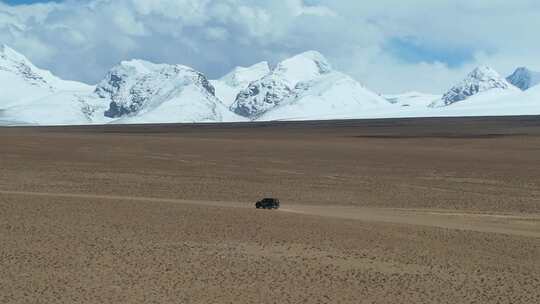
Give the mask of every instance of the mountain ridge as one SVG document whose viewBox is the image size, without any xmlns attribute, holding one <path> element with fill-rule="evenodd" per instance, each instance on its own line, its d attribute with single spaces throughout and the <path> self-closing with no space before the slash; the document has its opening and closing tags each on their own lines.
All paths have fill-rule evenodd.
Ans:
<svg viewBox="0 0 540 304">
<path fill-rule="evenodd" d="M 58 78 L 50 72 L 36 67 L 26 57 L 3 44 L 0 48 L 0 83 L 3 92 L 0 98 L 0 124 L 66 125 L 71 124 L 219 122 L 248 121 L 341 119 L 411 117 L 506 115 L 540 114 L 540 86 L 533 87 L 528 81 L 525 92 L 520 90 L 489 67 L 478 67 L 442 96 L 414 92 L 384 96 L 371 91 L 350 76 L 335 70 L 323 55 L 315 51 L 309 51 L 284 59 L 272 69 L 266 61 L 246 67 L 236 67 L 218 80 L 210 80 L 203 73 L 184 65 L 159 64 L 137 59 L 122 61 L 108 71 L 103 80 L 94 86 Z M 524 80 L 531 70 L 517 69 L 521 74 L 515 79 Z"/>
<path fill-rule="evenodd" d="M 514 87 L 509 83 L 495 70 L 488 66 L 479 66 L 473 70 L 461 81 L 444 94 L 440 100 L 434 102 L 429 106 L 434 107 L 442 107 L 451 105 L 455 103 L 464 101 L 469 98 L 480 93 L 494 89 L 508 90 Z"/>
<path fill-rule="evenodd" d="M 279 107 L 287 107 L 290 111 L 304 109 L 305 113 L 291 114 L 294 116 L 303 115 L 308 117 L 328 114 L 321 111 L 335 110 L 333 111 L 356 111 L 362 108 L 362 103 L 375 103 L 382 104 L 386 103 L 381 97 L 371 92 L 347 75 L 333 70 L 330 64 L 323 55 L 315 51 L 308 51 L 284 60 L 278 64 L 276 68 L 259 80 L 253 82 L 244 90 L 240 91 L 230 109 L 237 114 L 248 118 L 252 120 L 273 118 L 277 116 L 274 112 L 284 113 L 278 118 L 283 118 L 290 115 L 282 112 Z M 342 91 L 341 95 L 334 93 L 330 94 L 342 100 L 340 104 L 337 100 L 333 101 L 324 96 L 330 92 L 333 86 L 340 86 Z M 311 106 L 301 105 L 309 102 Z"/>
</svg>

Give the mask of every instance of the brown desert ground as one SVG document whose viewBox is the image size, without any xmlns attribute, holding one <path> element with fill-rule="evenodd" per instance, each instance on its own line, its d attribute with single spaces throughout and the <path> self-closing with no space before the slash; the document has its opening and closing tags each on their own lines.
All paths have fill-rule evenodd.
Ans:
<svg viewBox="0 0 540 304">
<path fill-rule="evenodd" d="M 270 123 L 125 126 L 51 127 L 0 128 L 0 303 L 531 303 L 540 303 L 540 117 L 458 118 Z M 278 211 L 255 210 L 252 203 L 265 196 L 279 197 L 283 207 Z"/>
</svg>

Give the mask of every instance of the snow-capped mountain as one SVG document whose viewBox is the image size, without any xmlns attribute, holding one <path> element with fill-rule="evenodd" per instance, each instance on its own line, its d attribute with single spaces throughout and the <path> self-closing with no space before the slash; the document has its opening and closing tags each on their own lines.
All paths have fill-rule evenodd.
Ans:
<svg viewBox="0 0 540 304">
<path fill-rule="evenodd" d="M 94 93 L 110 105 L 104 113 L 104 117 L 120 120 L 115 122 L 150 122 L 154 123 L 163 122 L 214 122 L 226 120 L 238 120 L 239 118 L 233 116 L 215 95 L 215 89 L 203 74 L 189 67 L 178 65 L 156 64 L 140 60 L 132 60 L 123 62 L 111 69 L 103 81 L 98 84 Z"/>
<path fill-rule="evenodd" d="M 518 89 L 506 90 L 495 89 L 482 92 L 469 98 L 464 102 L 459 102 L 447 107 L 431 108 L 427 111 L 419 111 L 417 110 L 409 112 L 406 116 L 411 117 L 417 117 L 428 116 L 432 117 L 469 116 L 494 116 L 517 115 L 540 115 L 540 86 L 536 86 L 526 91 L 522 91 Z M 400 114 L 395 117 L 404 117 Z"/>
<path fill-rule="evenodd" d="M 251 82 L 261 79 L 270 72 L 270 68 L 267 62 L 263 62 L 247 67 L 237 67 L 228 74 L 217 80 L 209 80 L 216 90 L 215 94 L 228 108 L 235 101 L 237 96 L 240 92 L 248 87 Z"/>
<path fill-rule="evenodd" d="M 202 73 L 183 65 L 156 64 L 140 60 L 125 61 L 112 68 L 98 85 L 92 86 L 77 82 L 63 80 L 44 70 L 35 67 L 27 58 L 6 46 L 0 46 L 0 125 L 32 124 L 37 125 L 63 125 L 125 123 L 234 122 L 245 121 L 348 119 L 405 117 L 475 116 L 492 115 L 515 115 L 540 114 L 540 85 L 532 86 L 537 83 L 535 73 L 520 68 L 508 78 L 512 85 L 493 70 L 487 67 L 477 68 L 463 81 L 442 96 L 411 92 L 403 94 L 382 96 L 367 89 L 350 77 L 333 69 L 323 55 L 314 51 L 306 52 L 285 60 L 272 69 L 264 62 L 245 68 L 239 67 L 218 80 L 210 81 Z M 516 86 L 527 91 L 520 91 Z"/>
<path fill-rule="evenodd" d="M 520 67 L 515 70 L 513 74 L 507 77 L 506 80 L 523 91 L 527 90 L 532 87 L 540 84 L 540 72 L 536 72 L 532 71 L 525 67 Z"/>
<path fill-rule="evenodd" d="M 534 87 L 524 92 L 510 84 L 491 68 L 485 67 L 481 67 L 476 69 L 468 75 L 466 79 L 454 87 L 440 99 L 432 103 L 429 108 L 408 107 L 397 113 L 387 113 L 388 117 L 440 117 L 463 116 L 536 115 L 540 114 L 540 86 Z M 448 97 L 459 97 L 454 102 L 446 103 L 454 99 Z"/>
<path fill-rule="evenodd" d="M 62 91 L 92 91 L 92 87 L 82 83 L 71 81 L 66 81 L 56 77 L 49 72 L 35 67 L 26 57 L 5 45 L 0 45 L 0 83 L 2 87 L 0 99 L 0 109 L 22 104 L 29 101 Z"/>
<path fill-rule="evenodd" d="M 319 52 L 309 51 L 280 62 L 275 69 L 262 78 L 249 84 L 247 88 L 239 93 L 235 101 L 231 106 L 231 110 L 240 115 L 251 119 L 268 120 L 303 119 L 319 119 L 332 116 L 361 114 L 362 110 L 389 104 L 383 98 L 365 88 L 347 75 L 333 70 L 330 64 Z"/>
<path fill-rule="evenodd" d="M 0 79 L 2 86 L 2 96 L 0 96 L 0 124 L 41 124 L 46 125 L 122 123 L 162 123 L 238 121 L 243 119 L 228 110 L 215 95 L 215 89 L 203 74 L 185 66 L 175 65 L 155 64 L 140 60 L 125 61 L 112 68 L 97 86 L 91 86 L 80 83 L 62 80 L 47 71 L 36 68 L 28 59 L 9 48 L 3 46 L 0 55 Z"/>
<path fill-rule="evenodd" d="M 451 88 L 448 92 L 444 94 L 441 100 L 436 101 L 429 106 L 436 107 L 447 106 L 467 99 L 477 94 L 494 89 L 501 90 L 510 90 L 514 87 L 507 82 L 500 74 L 491 68 L 486 66 L 475 68 L 463 81 Z"/>
<path fill-rule="evenodd" d="M 295 56 L 279 63 L 275 69 L 260 79 L 249 84 L 249 86 L 238 94 L 236 99 L 231 106 L 231 110 L 239 115 L 253 119 L 257 118 L 266 112 L 276 107 L 283 101 L 287 99 L 295 98 L 296 92 L 296 86 L 301 83 L 306 83 L 332 71 L 330 66 L 324 57 L 318 52 L 310 51 Z M 300 86 L 305 87 L 305 85 L 301 84 Z"/>
<path fill-rule="evenodd" d="M 1 87 L 0 104 L 0 123 L 13 124 L 73 124 L 88 123 L 87 115 L 90 110 L 90 105 L 84 103 L 78 96 L 89 94 L 95 88 L 79 82 L 61 80 L 48 71 L 37 68 L 24 56 L 4 45 L 0 45 L 0 83 Z"/>
</svg>

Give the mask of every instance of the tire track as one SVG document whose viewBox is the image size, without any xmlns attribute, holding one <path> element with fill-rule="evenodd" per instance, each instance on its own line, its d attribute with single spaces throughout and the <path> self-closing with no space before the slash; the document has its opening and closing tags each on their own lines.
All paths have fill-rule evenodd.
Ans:
<svg viewBox="0 0 540 304">
<path fill-rule="evenodd" d="M 322 206 L 299 205 L 289 205 L 285 208 L 281 208 L 280 212 L 314 216 L 338 218 L 368 222 L 373 222 L 397 224 L 425 226 L 447 229 L 473 231 L 487 233 L 493 233 L 540 238 L 540 215 L 536 214 L 527 215 L 495 214 L 474 213 L 436 210 L 372 208 L 362 207 Z M 15 191 L 0 191 L 0 194 L 9 195 L 67 198 L 114 200 L 183 204 L 214 207 L 243 208 L 251 208 L 250 204 L 235 202 L 192 200 L 127 196 L 61 193 Z"/>
</svg>

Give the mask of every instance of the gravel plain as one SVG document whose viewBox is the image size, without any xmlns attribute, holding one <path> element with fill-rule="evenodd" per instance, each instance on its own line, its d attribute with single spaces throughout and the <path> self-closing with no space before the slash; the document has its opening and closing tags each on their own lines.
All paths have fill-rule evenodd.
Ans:
<svg viewBox="0 0 540 304">
<path fill-rule="evenodd" d="M 201 125 L 112 126 L 0 129 L 0 303 L 540 303 L 540 117 L 470 118 Z M 278 212 L 257 210 L 251 205 L 263 196 L 279 196 L 284 207 Z"/>
</svg>

